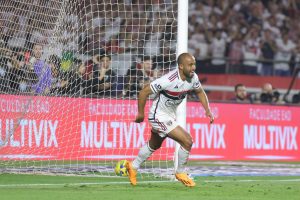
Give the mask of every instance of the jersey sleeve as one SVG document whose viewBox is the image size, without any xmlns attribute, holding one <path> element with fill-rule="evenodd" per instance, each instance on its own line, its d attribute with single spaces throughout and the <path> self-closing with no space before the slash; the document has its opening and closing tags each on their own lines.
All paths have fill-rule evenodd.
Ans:
<svg viewBox="0 0 300 200">
<path fill-rule="evenodd" d="M 201 83 L 200 82 L 197 74 L 194 74 L 192 81 L 192 85 L 193 83 L 192 87 L 193 89 L 197 89 L 201 88 Z"/>
<path fill-rule="evenodd" d="M 167 76 L 163 76 L 159 78 L 150 83 L 150 87 L 153 93 L 156 94 L 163 90 L 165 90 L 171 83 L 169 79 L 168 80 Z"/>
</svg>

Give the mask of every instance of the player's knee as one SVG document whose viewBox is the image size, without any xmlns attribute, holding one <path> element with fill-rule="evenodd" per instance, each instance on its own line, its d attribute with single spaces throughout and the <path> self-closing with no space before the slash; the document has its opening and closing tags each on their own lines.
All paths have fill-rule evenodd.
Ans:
<svg viewBox="0 0 300 200">
<path fill-rule="evenodd" d="M 158 144 L 156 144 L 150 147 L 151 149 L 156 150 L 160 148 L 162 146 Z"/>
<path fill-rule="evenodd" d="M 162 145 L 157 143 L 155 144 L 151 143 L 150 141 L 149 143 L 149 147 L 153 150 L 155 151 L 156 150 L 160 148 L 161 146 Z"/>
</svg>

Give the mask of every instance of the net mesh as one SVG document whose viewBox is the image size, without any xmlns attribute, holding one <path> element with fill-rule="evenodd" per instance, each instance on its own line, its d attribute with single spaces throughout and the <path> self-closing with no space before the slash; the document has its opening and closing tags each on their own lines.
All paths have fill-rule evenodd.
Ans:
<svg viewBox="0 0 300 200">
<path fill-rule="evenodd" d="M 139 149 L 148 139 L 150 131 L 148 123 L 137 124 L 133 122 L 137 111 L 136 98 L 139 90 L 146 84 L 174 68 L 176 59 L 177 4 L 175 0 L 102 0 L 14 0 L 6 1 L 2 0 L 0 10 L 0 90 L 1 94 L 0 143 L 0 172 L 69 173 L 87 173 L 113 177 L 113 169 L 116 162 L 121 159 L 133 159 L 137 154 Z M 143 166 L 142 172 L 153 174 L 169 173 L 173 165 L 171 161 L 173 157 L 173 143 L 169 140 Z"/>
</svg>

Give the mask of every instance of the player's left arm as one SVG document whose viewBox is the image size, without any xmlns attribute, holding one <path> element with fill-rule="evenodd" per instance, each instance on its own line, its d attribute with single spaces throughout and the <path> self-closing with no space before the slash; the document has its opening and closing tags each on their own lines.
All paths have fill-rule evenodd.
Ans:
<svg viewBox="0 0 300 200">
<path fill-rule="evenodd" d="M 204 108 L 206 113 L 206 116 L 210 118 L 210 123 L 213 123 L 214 121 L 214 117 L 212 113 L 210 108 L 208 99 L 206 94 L 201 85 L 196 89 L 194 89 L 195 92 L 198 97 L 200 102 Z"/>
</svg>

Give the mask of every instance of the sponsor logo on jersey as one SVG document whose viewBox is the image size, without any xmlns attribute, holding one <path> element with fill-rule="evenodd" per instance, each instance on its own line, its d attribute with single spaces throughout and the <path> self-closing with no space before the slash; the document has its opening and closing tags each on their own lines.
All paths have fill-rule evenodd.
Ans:
<svg viewBox="0 0 300 200">
<path fill-rule="evenodd" d="M 176 100 L 168 99 L 165 103 L 166 107 L 171 107 L 179 105 L 182 101 L 183 100 Z"/>
</svg>

